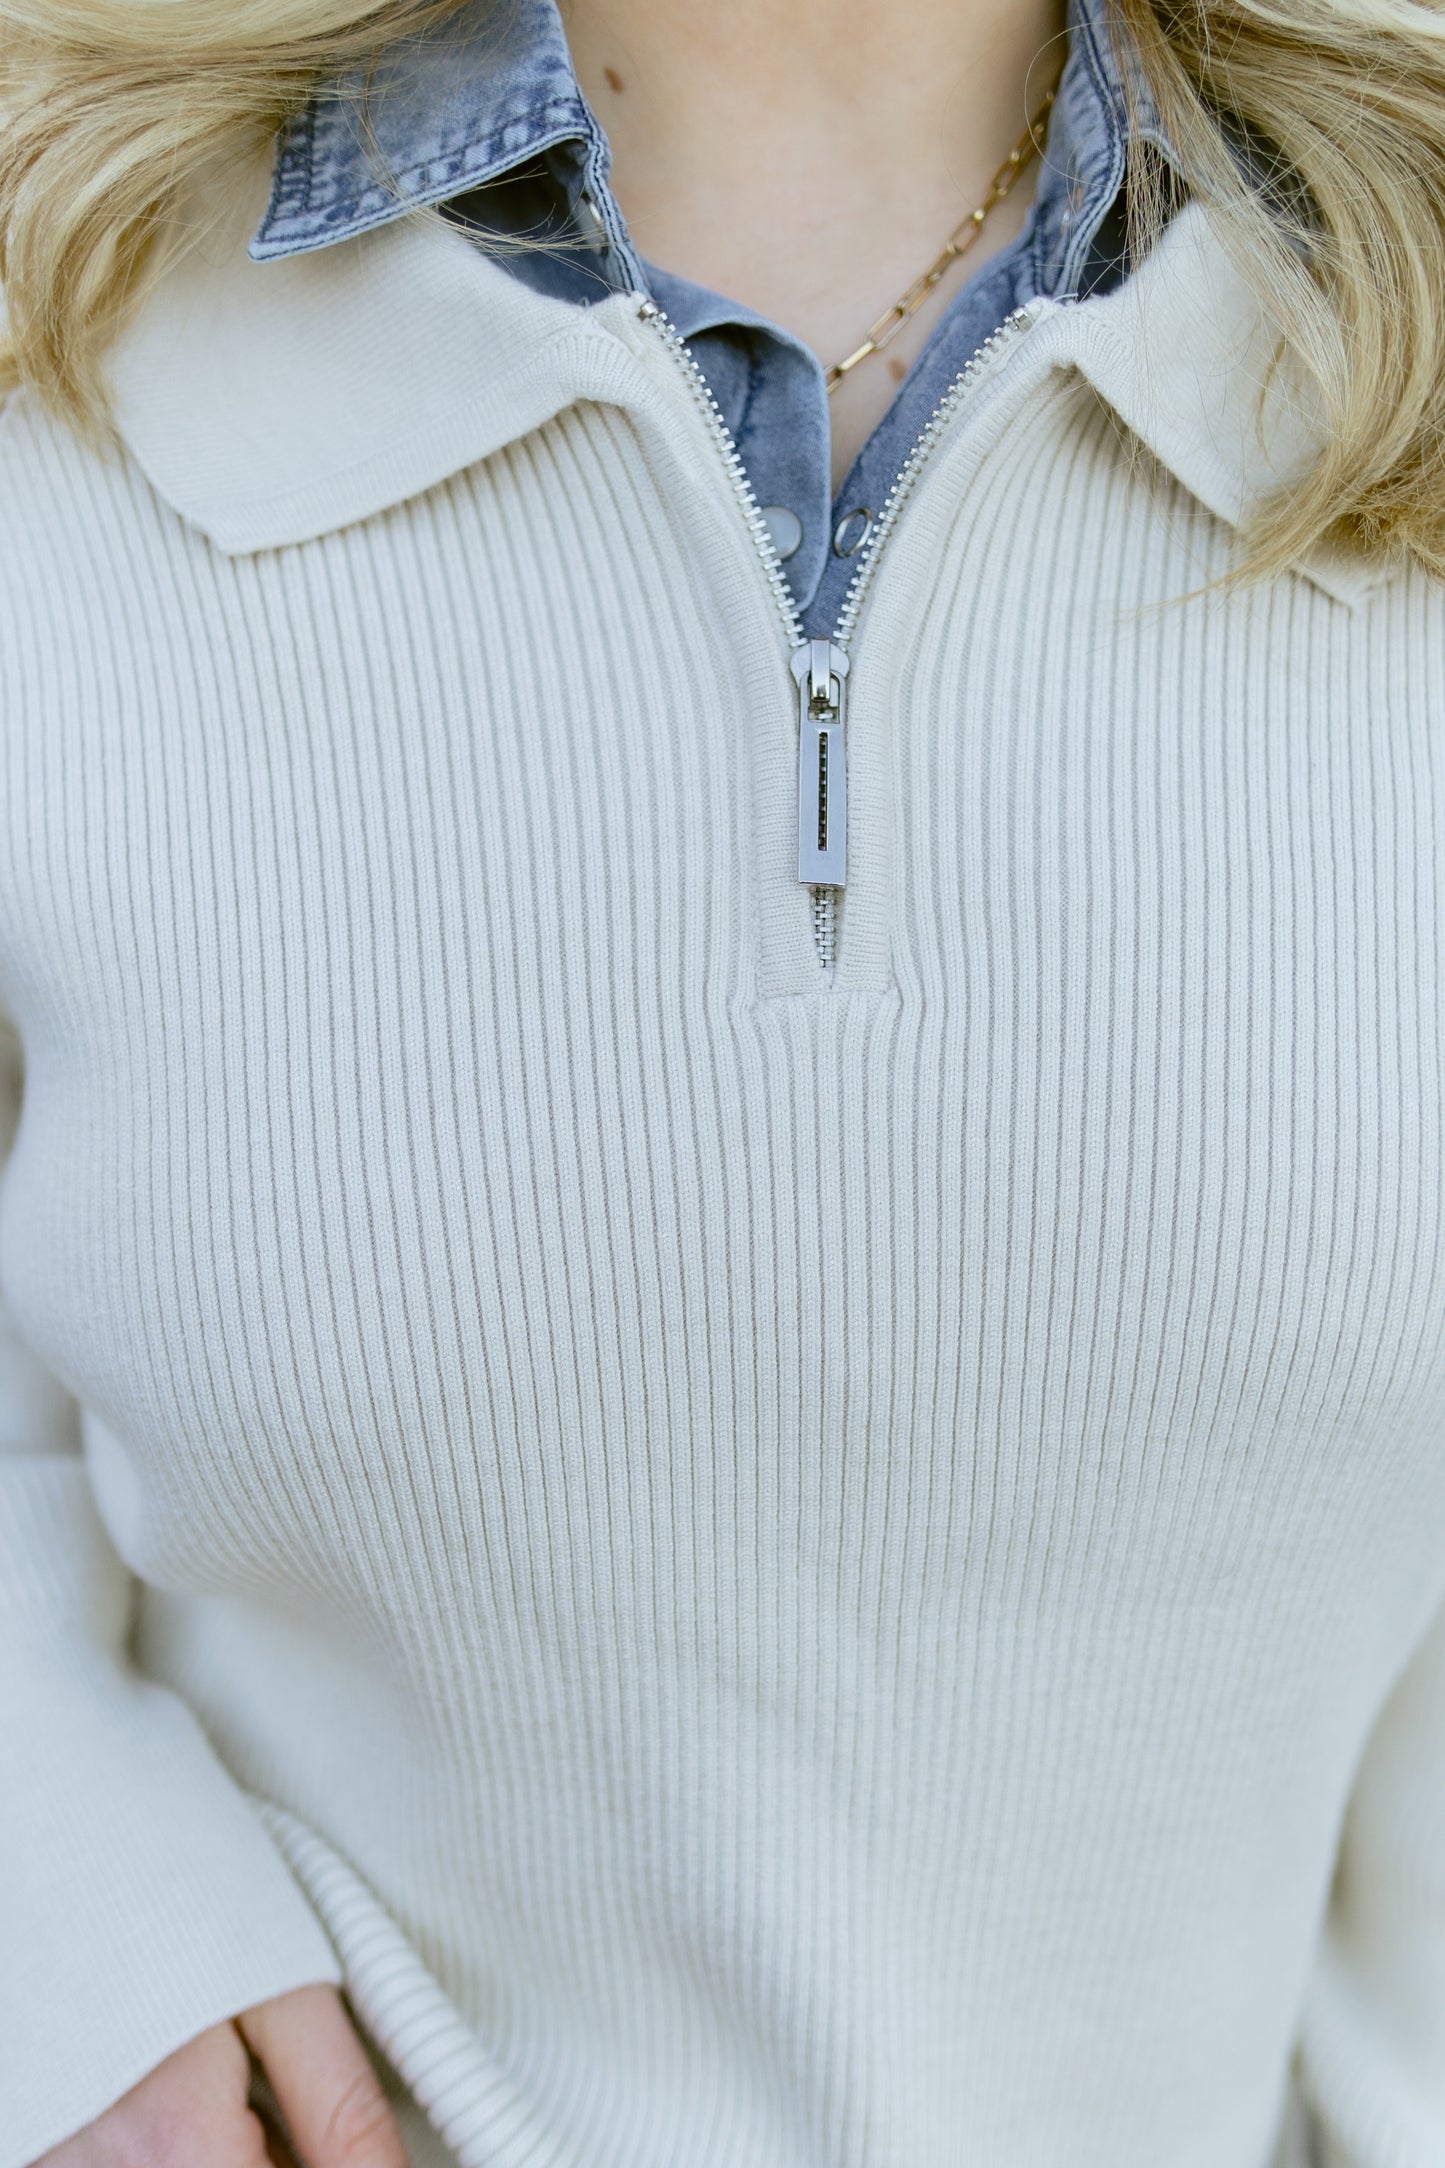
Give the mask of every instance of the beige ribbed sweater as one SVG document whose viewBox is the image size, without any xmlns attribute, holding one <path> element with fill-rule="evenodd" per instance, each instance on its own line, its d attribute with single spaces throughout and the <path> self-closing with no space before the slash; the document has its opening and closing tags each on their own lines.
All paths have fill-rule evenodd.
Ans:
<svg viewBox="0 0 1445 2168">
<path fill-rule="evenodd" d="M 1265 2168 L 1295 2071 L 1335 2168 L 1441 2168 L 1445 2153 L 1445 1236 L 1441 1175 L 1445 604 L 1426 580 L 1325 555 L 1261 590 L 1180 600 L 1221 568 L 1251 495 L 1309 451 L 1304 410 L 1250 419 L 1271 336 L 1193 210 L 1118 296 L 1032 310 L 973 377 L 895 522 L 850 648 L 848 881 L 832 978 L 820 969 L 795 858 L 797 712 L 784 628 L 735 482 L 683 361 L 625 295 L 582 313 L 529 293 L 447 228 L 416 222 L 266 269 L 245 261 L 249 201 L 151 303 L 117 362 L 123 453 L 101 459 L 18 397 L 0 422 L 0 996 L 26 1060 L 23 1118 L 0 1192 L 0 1275 L 15 1327 L 0 1386 L 4 1732 L 0 2168 L 72 2132 L 197 2028 L 306 1979 L 342 1978 L 400 2093 L 422 2168 Z"/>
</svg>

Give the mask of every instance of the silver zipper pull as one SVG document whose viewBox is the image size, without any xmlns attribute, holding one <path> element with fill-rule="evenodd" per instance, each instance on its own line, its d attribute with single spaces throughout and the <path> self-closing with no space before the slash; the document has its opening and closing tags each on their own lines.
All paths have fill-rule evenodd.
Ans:
<svg viewBox="0 0 1445 2168">
<path fill-rule="evenodd" d="M 810 639 L 794 650 L 790 664 L 800 692 L 798 880 L 807 886 L 843 888 L 846 877 L 845 683 L 850 662 L 846 650 L 831 641 Z"/>
</svg>

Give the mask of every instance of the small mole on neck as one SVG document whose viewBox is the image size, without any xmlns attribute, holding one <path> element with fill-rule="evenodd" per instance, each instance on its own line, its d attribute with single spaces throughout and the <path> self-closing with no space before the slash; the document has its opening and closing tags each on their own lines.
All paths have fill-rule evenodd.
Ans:
<svg viewBox="0 0 1445 2168">
<path fill-rule="evenodd" d="M 895 382 L 902 382 L 907 373 L 907 365 L 901 356 L 889 356 L 887 365 L 890 374 Z"/>
<path fill-rule="evenodd" d="M 615 93 L 622 93 L 625 88 L 623 80 L 617 71 L 609 65 L 603 68 L 604 77 L 610 89 Z"/>
</svg>

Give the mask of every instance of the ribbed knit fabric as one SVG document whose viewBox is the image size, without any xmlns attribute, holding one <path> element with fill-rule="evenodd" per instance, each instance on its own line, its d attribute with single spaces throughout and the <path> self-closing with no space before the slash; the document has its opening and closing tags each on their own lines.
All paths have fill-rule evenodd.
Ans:
<svg viewBox="0 0 1445 2168">
<path fill-rule="evenodd" d="M 308 423 L 273 409 L 298 470 L 266 501 L 269 435 L 241 428 L 199 480 L 178 409 L 103 460 L 17 398 L 0 424 L 0 989 L 27 1059 L 23 1119 L 0 1193 L 0 1273 L 18 1330 L 3 1385 L 4 1832 L 0 2164 L 19 2168 L 213 2018 L 308 1978 L 339 1978 L 398 2078 L 421 2168 L 1264 2168 L 1296 2060 L 1337 2168 L 1445 2164 L 1445 1248 L 1441 1177 L 1445 607 L 1426 580 L 1319 567 L 1234 596 L 1190 594 L 1227 561 L 1229 521 L 1201 500 L 1218 444 L 1148 373 L 1106 400 L 1126 302 L 1042 310 L 949 423 L 889 543 L 852 646 L 849 855 L 835 978 L 823 978 L 792 863 L 797 719 L 783 631 L 721 456 L 667 345 L 621 296 L 572 328 L 457 240 L 420 230 L 327 252 L 351 264 L 235 271 L 240 295 L 297 295 L 297 332 L 368 368 L 355 326 L 393 275 L 483 310 L 507 350 L 468 349 L 485 407 L 336 461 L 330 522 L 306 513 Z M 265 366 L 227 341 L 210 372 L 187 362 L 197 413 Z M 1178 359 L 1181 321 L 1145 290 L 1139 322 Z M 198 270 L 180 277 L 188 333 L 219 321 Z"/>
</svg>

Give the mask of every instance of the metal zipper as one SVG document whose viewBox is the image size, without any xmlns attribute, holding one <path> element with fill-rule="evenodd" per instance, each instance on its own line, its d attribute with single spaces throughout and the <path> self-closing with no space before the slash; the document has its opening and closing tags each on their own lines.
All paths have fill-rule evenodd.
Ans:
<svg viewBox="0 0 1445 2168">
<path fill-rule="evenodd" d="M 823 973 L 830 979 L 836 958 L 838 899 L 846 881 L 846 683 L 850 665 L 849 647 L 883 551 L 929 457 L 985 367 L 1041 312 L 1038 302 L 1017 307 L 973 353 L 935 406 L 891 487 L 864 547 L 829 640 L 808 639 L 750 478 L 704 374 L 675 325 L 650 296 L 634 294 L 640 320 L 656 329 L 677 365 L 722 456 L 727 476 L 765 573 L 790 647 L 799 713 L 798 879 L 811 890 L 814 941 Z"/>
</svg>

